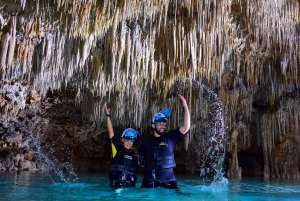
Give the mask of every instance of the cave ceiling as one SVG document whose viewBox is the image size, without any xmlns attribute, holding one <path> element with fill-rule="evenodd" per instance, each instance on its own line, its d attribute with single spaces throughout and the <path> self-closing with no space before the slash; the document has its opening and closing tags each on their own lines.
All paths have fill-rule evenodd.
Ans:
<svg viewBox="0 0 300 201">
<path fill-rule="evenodd" d="M 174 121 L 179 121 L 180 112 L 176 112 L 180 107 L 179 99 L 175 98 L 177 94 L 183 94 L 188 100 L 193 116 L 192 120 L 195 125 L 197 120 L 197 110 L 203 106 L 200 86 L 204 86 L 217 94 L 224 105 L 224 109 L 229 111 L 229 122 L 240 114 L 248 121 L 253 106 L 275 108 L 281 98 L 299 91 L 300 33 L 299 11 L 300 0 L 260 0 L 256 1 L 236 0 L 183 0 L 179 1 L 159 0 L 53 0 L 49 1 L 41 0 L 22 0 L 14 1 L 0 0 L 0 38 L 1 42 L 0 63 L 2 80 L 1 85 L 1 102 L 8 101 L 14 102 L 14 108 L 9 110 L 2 104 L 2 111 L 23 110 L 26 106 L 28 96 L 36 96 L 45 97 L 48 91 L 61 90 L 67 88 L 76 91 L 76 103 L 91 122 L 100 122 L 104 117 L 102 106 L 107 101 L 113 109 L 114 124 L 141 128 L 149 126 L 149 120 L 152 114 L 164 107 L 169 107 L 174 114 Z"/>
</svg>

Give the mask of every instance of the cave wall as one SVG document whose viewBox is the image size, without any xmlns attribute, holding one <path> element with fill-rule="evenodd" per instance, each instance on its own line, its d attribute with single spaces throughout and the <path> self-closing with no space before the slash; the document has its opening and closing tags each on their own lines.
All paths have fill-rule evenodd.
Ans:
<svg viewBox="0 0 300 201">
<path fill-rule="evenodd" d="M 1 170 L 60 170 L 70 169 L 74 171 L 86 170 L 93 171 L 108 171 L 111 154 L 111 150 L 105 120 L 97 125 L 86 118 L 75 104 L 76 91 L 70 89 L 61 91 L 49 92 L 45 98 L 31 97 L 26 103 L 26 108 L 14 116 L 7 116 L 1 120 L 0 165 Z M 299 138 L 299 118 L 288 113 L 297 113 L 299 106 L 299 100 L 294 98 L 287 98 L 278 109 L 264 111 L 253 108 L 251 125 L 247 125 L 240 119 L 236 121 L 235 129 L 226 142 L 229 146 L 226 149 L 226 158 L 223 163 L 225 175 L 232 178 L 247 176 L 260 176 L 280 178 L 298 178 Z M 203 146 L 205 136 L 197 135 L 198 131 L 193 129 L 191 133 L 193 138 L 187 147 L 186 137 L 177 143 L 174 151 L 177 165 L 175 171 L 181 174 L 187 174 L 200 175 L 201 161 L 208 147 Z M 123 128 L 115 128 L 116 136 L 120 137 Z M 149 129 L 145 129 L 142 138 L 150 133 Z M 278 128 L 272 124 L 279 122 L 282 127 Z M 141 139 L 140 137 L 134 145 L 138 147 Z M 204 121 L 201 126 L 205 126 Z"/>
<path fill-rule="evenodd" d="M 182 94 L 187 98 L 191 112 L 191 132 L 176 146 L 177 170 L 184 173 L 197 173 L 202 166 L 203 157 L 211 144 L 211 121 L 216 119 L 209 114 L 215 114 L 213 102 L 221 103 L 217 109 L 221 108 L 223 125 L 218 123 L 216 130 L 222 138 L 220 152 L 226 155 L 224 160 L 225 174 L 231 178 L 251 175 L 268 177 L 299 178 L 299 117 L 299 46 L 300 35 L 299 10 L 299 0 L 285 1 L 248 1 L 244 0 L 206 1 L 113 1 L 42 1 L 11 1 L 0 0 L 0 35 L 1 49 L 0 53 L 1 79 L 0 83 L 1 139 L 1 169 L 44 169 L 56 167 L 60 165 L 49 166 L 42 155 L 37 154 L 40 148 L 47 157 L 53 156 L 52 160 L 64 164 L 68 168 L 68 163 L 72 163 L 74 169 L 106 170 L 109 162 L 109 144 L 104 123 L 105 119 L 102 107 L 106 101 L 111 105 L 114 126 L 120 130 L 130 126 L 141 131 L 142 136 L 149 133 L 149 124 L 151 116 L 162 108 L 167 106 L 171 111 L 169 129 L 177 127 L 182 121 L 182 109 L 177 95 Z"/>
</svg>

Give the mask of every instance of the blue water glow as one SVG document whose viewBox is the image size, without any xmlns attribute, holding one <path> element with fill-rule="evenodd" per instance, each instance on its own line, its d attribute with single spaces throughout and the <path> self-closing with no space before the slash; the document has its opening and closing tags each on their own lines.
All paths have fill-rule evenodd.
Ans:
<svg viewBox="0 0 300 201">
<path fill-rule="evenodd" d="M 173 190 L 160 188 L 152 189 L 140 189 L 142 178 L 141 174 L 138 177 L 138 182 L 136 188 L 113 190 L 108 185 L 108 179 L 106 174 L 98 173 L 82 172 L 78 173 L 78 180 L 75 182 L 67 182 L 61 181 L 56 175 L 38 171 L 33 172 L 27 171 L 0 171 L 0 200 L 11 201 L 21 200 L 24 201 L 48 201 L 52 200 L 59 201 L 73 201 L 121 200 L 135 200 L 178 201 L 195 201 L 264 201 L 300 201 L 300 181 L 292 180 L 271 179 L 267 180 L 262 178 L 246 178 L 235 180 L 228 180 L 224 178 L 223 180 L 207 185 L 207 181 L 204 181 L 196 176 L 181 176 L 177 175 L 179 190 Z"/>
</svg>

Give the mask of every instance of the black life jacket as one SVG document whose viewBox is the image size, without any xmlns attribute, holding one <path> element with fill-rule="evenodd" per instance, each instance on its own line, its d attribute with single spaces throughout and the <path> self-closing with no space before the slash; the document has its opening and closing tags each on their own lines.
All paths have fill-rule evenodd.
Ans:
<svg viewBox="0 0 300 201">
<path fill-rule="evenodd" d="M 145 156 L 146 161 L 145 168 L 149 170 L 158 169 L 163 169 L 172 168 L 176 167 L 175 158 L 174 160 L 174 155 L 169 149 L 167 145 L 163 140 L 159 145 L 148 151 L 146 157 Z"/>
<path fill-rule="evenodd" d="M 112 159 L 110 169 L 110 174 L 109 172 L 110 177 L 115 177 L 113 178 L 109 178 L 112 179 L 116 179 L 120 176 L 125 174 L 126 175 L 130 175 L 136 177 L 137 171 L 138 158 L 134 151 L 133 150 L 123 149 L 119 152 L 118 152 L 116 156 Z"/>
</svg>

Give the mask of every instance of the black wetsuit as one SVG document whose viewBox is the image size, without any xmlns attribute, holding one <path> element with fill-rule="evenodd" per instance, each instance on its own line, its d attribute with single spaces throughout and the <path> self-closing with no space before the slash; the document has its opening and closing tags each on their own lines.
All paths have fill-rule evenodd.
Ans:
<svg viewBox="0 0 300 201">
<path fill-rule="evenodd" d="M 140 163 L 145 168 L 144 177 L 142 183 L 142 188 L 154 188 L 159 186 L 165 188 L 178 189 L 177 184 L 173 169 L 176 165 L 174 160 L 173 151 L 175 145 L 177 141 L 183 137 L 183 135 L 178 128 L 170 131 L 163 135 L 159 137 L 155 137 L 154 135 L 149 136 L 143 139 L 140 145 L 139 151 L 139 155 Z"/>
<path fill-rule="evenodd" d="M 119 145 L 116 141 L 115 137 L 111 137 L 111 143 L 112 149 L 113 151 L 111 164 L 109 173 L 110 185 L 112 188 L 133 187 L 134 187 L 137 180 L 137 176 L 138 158 L 136 153 L 132 150 L 125 149 L 123 146 L 119 146 Z"/>
</svg>

